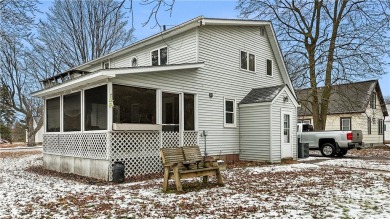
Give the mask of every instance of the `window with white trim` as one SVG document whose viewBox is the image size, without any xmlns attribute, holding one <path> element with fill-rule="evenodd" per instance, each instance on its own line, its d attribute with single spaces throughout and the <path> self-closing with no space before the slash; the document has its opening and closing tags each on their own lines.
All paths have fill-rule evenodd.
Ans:
<svg viewBox="0 0 390 219">
<path fill-rule="evenodd" d="M 312 124 L 311 123 L 311 119 L 298 119 L 298 123 Z"/>
<path fill-rule="evenodd" d="M 383 119 L 378 119 L 378 135 L 383 135 L 384 125 Z"/>
<path fill-rule="evenodd" d="M 102 65 L 103 69 L 109 69 L 110 67 L 110 62 L 108 61 L 104 62 L 103 63 L 103 67 Z"/>
<path fill-rule="evenodd" d="M 250 71 L 255 72 L 255 55 L 244 51 L 241 51 L 240 54 L 240 65 L 241 69 L 247 70 Z"/>
<path fill-rule="evenodd" d="M 351 130 L 351 118 L 349 117 L 343 117 L 345 118 L 340 118 L 340 130 Z"/>
<path fill-rule="evenodd" d="M 272 68 L 272 60 L 267 59 L 267 74 L 268 76 L 272 76 L 273 75 Z"/>
<path fill-rule="evenodd" d="M 225 99 L 224 104 L 224 124 L 227 127 L 235 127 L 236 125 L 236 106 L 235 106 L 236 104 L 234 99 Z"/>
<path fill-rule="evenodd" d="M 368 117 L 367 121 L 368 133 L 369 134 L 371 134 L 371 117 Z"/>
<path fill-rule="evenodd" d="M 136 56 L 135 58 L 134 56 L 131 60 L 131 67 L 137 67 L 138 65 Z"/>
<path fill-rule="evenodd" d="M 152 66 L 165 65 L 167 64 L 168 58 L 167 47 L 164 47 L 159 49 L 151 51 L 151 58 Z"/>
</svg>

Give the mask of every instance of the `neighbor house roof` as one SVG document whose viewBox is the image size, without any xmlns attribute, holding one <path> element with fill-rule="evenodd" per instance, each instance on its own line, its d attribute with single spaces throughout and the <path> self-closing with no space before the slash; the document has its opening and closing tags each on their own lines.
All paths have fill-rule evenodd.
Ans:
<svg viewBox="0 0 390 219">
<path fill-rule="evenodd" d="M 165 40 L 169 37 L 173 37 L 179 34 L 194 28 L 196 27 L 212 25 L 210 26 L 253 26 L 264 27 L 268 36 L 269 36 L 269 41 L 274 54 L 275 54 L 276 63 L 278 64 L 284 83 L 288 85 L 291 90 L 293 89 L 283 58 L 274 30 L 270 21 L 251 20 L 233 19 L 227 19 L 207 18 L 200 16 L 169 29 L 156 34 L 144 39 L 125 47 L 96 59 L 90 61 L 68 70 L 67 72 L 72 71 L 83 71 L 87 70 L 90 66 L 98 64 L 102 62 L 122 55 L 144 47 L 160 41 Z M 296 95 L 293 91 L 293 95 Z"/>
<path fill-rule="evenodd" d="M 372 80 L 366 81 L 344 84 L 337 85 L 333 85 L 329 102 L 328 114 L 341 114 L 358 113 L 362 113 L 366 112 L 370 99 L 370 98 L 374 91 L 376 92 L 379 100 L 382 111 L 385 116 L 388 116 L 387 108 L 386 108 L 379 84 L 377 80 Z M 295 90 L 298 99 L 302 107 L 299 109 L 298 114 L 300 116 L 308 116 L 312 115 L 312 108 L 310 103 L 312 100 L 312 94 L 311 89 L 304 89 L 300 90 Z M 318 96 L 321 97 L 323 90 L 323 86 L 318 89 Z M 322 98 L 319 98 L 320 103 Z"/>
</svg>

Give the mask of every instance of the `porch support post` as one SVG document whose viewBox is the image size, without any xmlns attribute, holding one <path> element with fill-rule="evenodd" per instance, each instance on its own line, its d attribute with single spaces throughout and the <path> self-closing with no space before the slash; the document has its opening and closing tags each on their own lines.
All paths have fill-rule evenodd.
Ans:
<svg viewBox="0 0 390 219">
<path fill-rule="evenodd" d="M 183 146 L 184 142 L 184 93 L 180 93 L 179 96 L 179 146 Z"/>
<path fill-rule="evenodd" d="M 109 132 L 112 131 L 113 121 L 113 86 L 112 82 L 108 82 L 107 85 L 107 119 L 107 129 Z"/>
<path fill-rule="evenodd" d="M 156 124 L 162 125 L 162 93 L 161 89 L 157 89 L 156 92 Z M 160 148 L 162 148 L 162 130 L 160 132 Z"/>
</svg>

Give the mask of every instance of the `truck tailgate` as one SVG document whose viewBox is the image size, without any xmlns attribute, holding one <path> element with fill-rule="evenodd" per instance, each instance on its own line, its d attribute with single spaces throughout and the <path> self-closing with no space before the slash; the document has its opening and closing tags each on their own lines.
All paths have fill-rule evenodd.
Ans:
<svg viewBox="0 0 390 219">
<path fill-rule="evenodd" d="M 353 130 L 352 133 L 353 134 L 352 138 L 352 142 L 362 142 L 363 136 L 362 131 L 360 130 Z"/>
</svg>

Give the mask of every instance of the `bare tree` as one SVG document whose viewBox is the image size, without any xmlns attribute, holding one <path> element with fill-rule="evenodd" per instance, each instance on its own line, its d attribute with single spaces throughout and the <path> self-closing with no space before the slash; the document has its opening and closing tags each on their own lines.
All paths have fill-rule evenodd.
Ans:
<svg viewBox="0 0 390 219">
<path fill-rule="evenodd" d="M 23 116 L 27 124 L 29 138 L 36 135 L 35 134 L 40 128 L 40 126 L 34 128 L 32 124 L 33 122 L 33 116 L 40 115 L 37 109 L 39 109 L 39 101 L 34 100 L 29 97 L 31 89 L 31 83 L 35 79 L 27 77 L 30 75 L 24 70 L 26 69 L 23 65 L 24 58 L 23 53 L 24 48 L 23 44 L 30 35 L 33 24 L 38 2 L 35 0 L 0 0 L 0 79 L 2 88 L 0 106 L 3 109 L 7 109 L 8 113 L 12 109 Z M 30 141 L 28 145 L 34 145 L 35 141 Z"/>
<path fill-rule="evenodd" d="M 384 96 L 385 104 L 390 104 L 390 96 Z"/>
<path fill-rule="evenodd" d="M 42 77 L 48 77 L 63 71 L 102 56 L 133 42 L 134 38 L 132 34 L 132 29 L 128 30 L 126 26 L 128 22 L 125 18 L 125 14 L 123 7 L 124 2 L 120 2 L 112 0 L 80 1 L 82 0 L 55 0 L 47 15 L 47 21 L 40 21 L 38 25 L 38 40 L 33 44 L 36 53 L 37 67 L 43 73 Z M 42 65 L 45 61 L 46 65 Z"/>
<path fill-rule="evenodd" d="M 346 83 L 365 78 L 370 78 L 384 74 L 385 59 L 389 57 L 389 22 L 389 1 L 377 1 L 341 0 L 329 1 L 317 0 L 313 1 L 265 0 L 252 1 L 248 0 L 240 0 L 237 7 L 244 18 L 256 18 L 272 20 L 278 35 L 285 58 L 288 62 L 290 73 L 294 73 L 292 78 L 299 81 L 301 85 L 306 83 L 310 84 L 311 93 L 308 100 L 310 102 L 313 115 L 314 126 L 317 131 L 325 129 L 330 96 L 333 84 Z M 321 94 L 317 91 L 320 86 L 324 86 Z"/>
<path fill-rule="evenodd" d="M 42 112 L 41 101 L 30 97 L 30 93 L 35 89 L 35 85 L 38 83 L 36 78 L 31 74 L 29 72 L 29 62 L 25 53 L 26 48 L 21 43 L 17 37 L 13 40 L 8 40 L 7 43 L 0 44 L 0 71 L 2 72 L 1 85 L 5 90 L 5 96 L 2 100 L 2 104 L 12 107 L 16 111 L 25 117 L 28 139 L 28 145 L 31 146 L 35 145 L 35 134 L 39 131 L 43 124 L 42 118 L 34 128 L 33 116 L 43 116 Z"/>
</svg>

